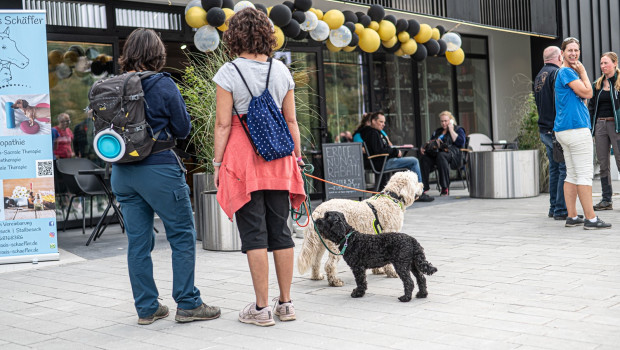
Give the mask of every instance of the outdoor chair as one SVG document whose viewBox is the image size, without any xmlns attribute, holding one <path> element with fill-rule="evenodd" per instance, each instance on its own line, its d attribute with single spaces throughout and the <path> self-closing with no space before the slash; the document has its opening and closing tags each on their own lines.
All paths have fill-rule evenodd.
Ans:
<svg viewBox="0 0 620 350">
<path fill-rule="evenodd" d="M 460 149 L 461 153 L 461 160 L 459 166 L 455 169 L 451 167 L 452 170 L 456 170 L 457 176 L 458 176 L 457 180 L 460 180 L 465 188 L 469 191 L 469 179 L 467 166 L 469 159 L 469 152 L 472 152 L 469 148 L 470 141 L 470 137 L 467 135 L 466 140 L 464 147 Z M 437 182 L 436 186 L 439 191 L 439 181 L 438 170 L 437 166 L 434 166 L 434 170 L 435 176 Z"/>
<path fill-rule="evenodd" d="M 367 151 L 367 147 L 365 142 L 363 142 L 363 146 L 364 164 L 365 169 L 371 171 L 375 176 L 374 191 L 377 192 L 383 187 L 382 181 L 386 183 L 389 178 L 393 173 L 401 171 L 407 171 L 410 170 L 406 168 L 384 169 L 387 162 L 389 155 L 388 153 L 378 154 L 373 155 L 369 156 Z M 382 165 L 380 169 L 376 167 L 372 160 L 376 158 L 383 158 Z"/>
</svg>

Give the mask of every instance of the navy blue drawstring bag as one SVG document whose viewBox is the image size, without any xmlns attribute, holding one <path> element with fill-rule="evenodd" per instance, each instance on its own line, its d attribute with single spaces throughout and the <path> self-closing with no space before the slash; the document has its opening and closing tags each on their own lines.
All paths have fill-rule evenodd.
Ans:
<svg viewBox="0 0 620 350">
<path fill-rule="evenodd" d="M 284 117 L 275 102 L 268 89 L 270 73 L 272 64 L 272 58 L 268 58 L 270 63 L 267 78 L 266 86 L 264 92 L 258 96 L 253 95 L 246 81 L 237 65 L 231 62 L 238 72 L 252 97 L 246 115 L 240 117 L 233 103 L 233 107 L 256 153 L 263 157 L 266 161 L 270 161 L 292 155 L 294 148 L 294 141 Z"/>
</svg>

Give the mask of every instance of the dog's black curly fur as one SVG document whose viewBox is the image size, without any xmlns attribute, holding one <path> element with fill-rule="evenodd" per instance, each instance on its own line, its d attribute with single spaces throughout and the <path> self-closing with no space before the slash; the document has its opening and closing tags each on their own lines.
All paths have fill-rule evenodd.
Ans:
<svg viewBox="0 0 620 350">
<path fill-rule="evenodd" d="M 316 220 L 316 225 L 319 233 L 325 238 L 339 245 L 340 252 L 347 245 L 343 257 L 353 272 L 357 286 L 350 295 L 355 298 L 364 296 L 367 289 L 366 274 L 366 269 L 382 267 L 391 262 L 404 285 L 404 295 L 398 298 L 402 302 L 407 302 L 411 300 L 414 287 L 414 283 L 410 275 L 410 270 L 415 277 L 419 287 L 416 298 L 424 298 L 428 295 L 426 281 L 423 274 L 431 275 L 438 270 L 425 258 L 424 250 L 415 238 L 403 233 L 394 233 L 374 235 L 362 234 L 353 230 L 341 212 L 331 211 L 325 214 L 324 218 Z M 345 240 L 346 235 L 352 232 L 349 238 Z"/>
</svg>

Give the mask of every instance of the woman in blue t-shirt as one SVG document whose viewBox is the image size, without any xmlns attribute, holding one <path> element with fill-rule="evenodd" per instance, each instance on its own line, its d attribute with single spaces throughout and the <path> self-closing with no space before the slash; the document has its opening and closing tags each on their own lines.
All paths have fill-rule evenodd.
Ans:
<svg viewBox="0 0 620 350">
<path fill-rule="evenodd" d="M 592 97 L 592 87 L 584 66 L 579 60 L 580 52 L 580 45 L 577 39 L 570 37 L 563 41 L 562 48 L 563 65 L 558 72 L 555 83 L 555 94 L 556 116 L 554 127 L 557 139 L 563 147 L 567 170 L 567 174 L 564 186 L 564 191 L 568 214 L 565 226 L 570 227 L 584 225 L 584 229 L 610 228 L 612 224 L 607 224 L 598 218 L 594 213 L 592 200 L 593 156 L 593 148 L 590 130 L 590 120 L 588 110 L 584 101 Z M 577 215 L 576 202 L 578 196 L 585 215 L 585 220 Z"/>
</svg>

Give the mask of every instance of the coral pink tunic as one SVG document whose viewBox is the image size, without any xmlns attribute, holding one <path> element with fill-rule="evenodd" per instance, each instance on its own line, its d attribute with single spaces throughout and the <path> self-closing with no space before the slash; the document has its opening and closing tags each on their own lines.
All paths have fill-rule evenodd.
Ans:
<svg viewBox="0 0 620 350">
<path fill-rule="evenodd" d="M 306 197 L 304 189 L 304 185 L 300 170 L 293 155 L 267 162 L 260 155 L 256 154 L 237 116 L 232 116 L 231 130 L 219 172 L 219 186 L 217 194 L 217 200 L 228 217 L 232 220 L 233 214 L 250 201 L 252 192 L 262 190 L 284 190 L 289 192 L 292 207 L 298 209 Z"/>
</svg>

